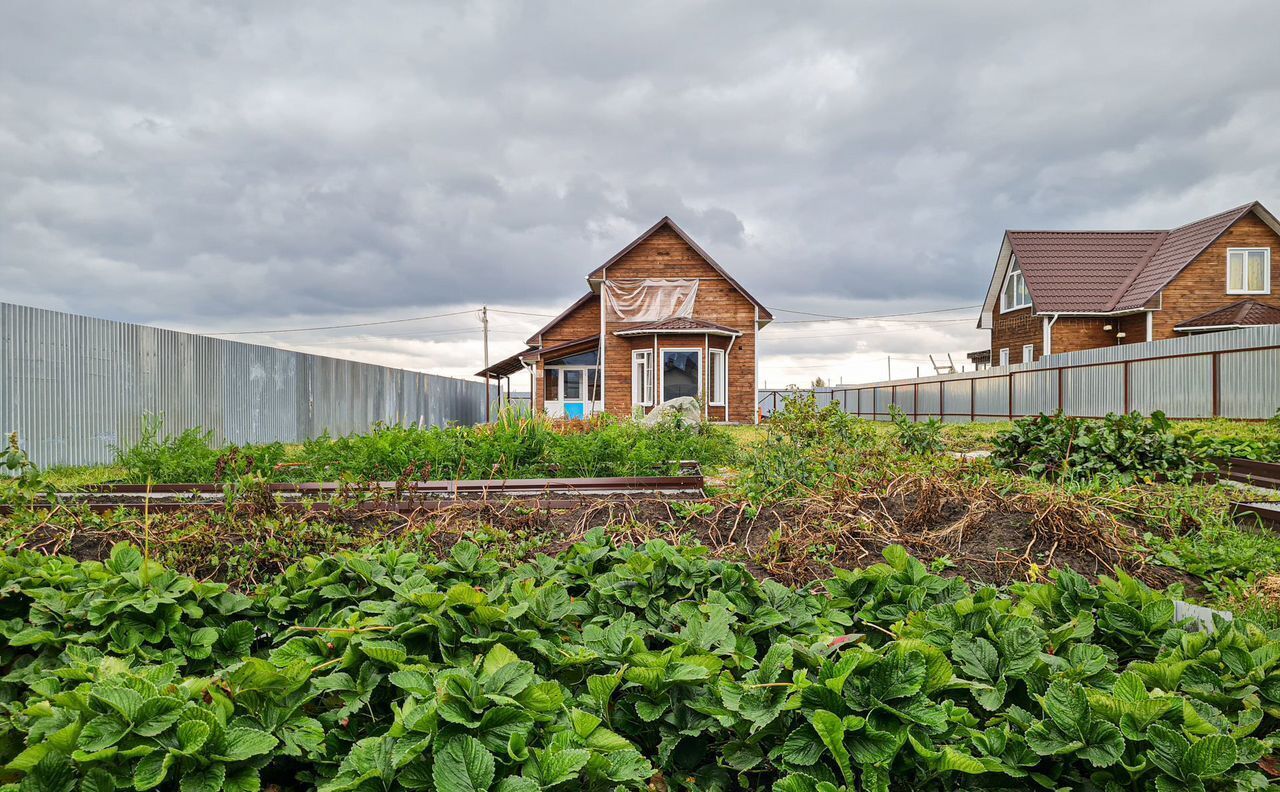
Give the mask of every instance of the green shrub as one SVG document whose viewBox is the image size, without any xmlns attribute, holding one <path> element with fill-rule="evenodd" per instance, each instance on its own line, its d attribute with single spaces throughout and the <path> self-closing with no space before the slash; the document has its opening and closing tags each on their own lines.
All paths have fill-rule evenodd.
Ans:
<svg viewBox="0 0 1280 792">
<path fill-rule="evenodd" d="M 589 421 L 561 426 L 527 412 L 504 411 L 491 423 L 472 427 L 420 428 L 377 423 L 370 432 L 334 438 L 326 434 L 301 444 L 285 466 L 286 448 L 278 443 L 214 449 L 211 433 L 194 428 L 161 440 L 159 419 L 145 419 L 141 442 L 127 450 L 117 449 L 117 464 L 124 468 L 129 482 L 179 483 L 232 481 L 248 474 L 267 481 L 396 480 L 406 476 L 418 480 L 659 475 L 677 473 L 681 460 L 695 460 L 707 465 L 721 465 L 734 457 L 734 440 L 723 427 L 667 421 L 651 426 L 603 415 Z"/>
<path fill-rule="evenodd" d="M 913 421 L 894 403 L 889 409 L 896 439 L 907 453 L 926 455 L 941 453 L 945 446 L 942 436 L 942 421 L 933 417 L 925 421 Z"/>
<path fill-rule="evenodd" d="M 1126 577 L 1092 583 L 1070 572 L 1005 593 L 935 576 L 899 548 L 885 550 L 885 563 L 838 573 L 823 590 L 796 590 L 754 578 L 738 565 L 708 559 L 705 550 L 651 542 L 639 548 L 613 548 L 598 531 L 561 555 L 509 568 L 465 541 L 440 560 L 392 549 L 301 560 L 251 597 L 174 574 L 123 544 L 104 562 L 81 563 L 29 553 L 0 558 L 0 761 L 6 790 L 255 790 L 267 784 L 289 789 L 469 792 L 553 789 L 772 789 L 788 792 L 876 789 L 1249 789 L 1267 786 L 1255 763 L 1275 749 L 1280 712 L 1280 643 L 1246 621 L 1220 622 L 1212 633 L 1192 632 L 1174 619 L 1174 602 Z"/>
<path fill-rule="evenodd" d="M 221 449 L 213 447 L 212 432 L 197 428 L 190 428 L 178 434 L 162 437 L 163 416 L 149 415 L 142 419 L 140 442 L 127 449 L 112 447 L 116 457 L 115 464 L 126 471 L 126 483 L 158 483 L 223 482 L 251 473 L 270 478 L 274 475 L 274 466 L 285 459 L 285 447 L 279 443 L 239 446 L 231 445 Z"/>
<path fill-rule="evenodd" d="M 765 502 L 796 497 L 827 487 L 856 464 L 861 453 L 876 442 L 875 429 L 871 422 L 844 412 L 834 403 L 818 409 L 813 393 L 794 393 L 784 397 L 783 406 L 768 418 L 766 439 L 749 450 L 743 475 L 737 484 L 739 491 L 753 502 Z"/>
<path fill-rule="evenodd" d="M 1148 419 L 1135 412 L 1128 415 L 1109 414 L 1103 420 L 1089 420 L 1056 414 L 1035 416 L 1015 421 L 1011 430 L 996 436 L 992 460 L 998 466 L 1048 480 L 1086 481 L 1097 477 L 1123 482 L 1163 478 L 1176 483 L 1186 483 L 1207 465 L 1196 460 L 1192 438 L 1174 433 L 1167 418 L 1157 410 Z"/>
</svg>

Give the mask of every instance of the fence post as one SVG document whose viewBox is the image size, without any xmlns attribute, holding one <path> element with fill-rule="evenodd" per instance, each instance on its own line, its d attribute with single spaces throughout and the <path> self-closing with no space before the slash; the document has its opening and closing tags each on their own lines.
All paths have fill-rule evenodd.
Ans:
<svg viewBox="0 0 1280 792">
<path fill-rule="evenodd" d="M 970 379 L 971 390 L 970 411 L 970 423 L 976 422 L 976 382 L 977 378 L 976 376 Z"/>
<path fill-rule="evenodd" d="M 1060 366 L 1057 370 L 1057 408 L 1058 412 L 1065 414 L 1064 403 L 1063 405 L 1064 385 L 1064 368 Z"/>
<path fill-rule="evenodd" d="M 938 381 L 939 395 L 939 419 L 944 422 L 946 417 L 945 400 L 945 389 L 946 381 Z"/>
<path fill-rule="evenodd" d="M 919 422 L 919 385 L 918 382 L 913 384 L 913 422 Z"/>
<path fill-rule="evenodd" d="M 1014 406 L 1014 376 L 1012 371 L 1007 374 L 1008 382 L 1007 398 L 1008 416 L 1009 420 L 1013 420 Z"/>
<path fill-rule="evenodd" d="M 1130 377 L 1130 361 L 1124 361 L 1122 370 L 1123 374 L 1122 379 L 1123 407 L 1123 411 L 1126 415 L 1131 412 Z"/>
<path fill-rule="evenodd" d="M 1220 352 L 1214 352 L 1211 356 L 1211 376 L 1212 398 L 1212 416 L 1216 418 L 1221 416 L 1220 362 Z"/>
</svg>

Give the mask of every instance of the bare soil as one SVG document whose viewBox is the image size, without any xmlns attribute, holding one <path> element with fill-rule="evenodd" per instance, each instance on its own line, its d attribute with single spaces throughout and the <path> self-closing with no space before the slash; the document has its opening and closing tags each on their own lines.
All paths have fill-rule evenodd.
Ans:
<svg viewBox="0 0 1280 792">
<path fill-rule="evenodd" d="M 655 498 L 612 497 L 581 500 L 569 509 L 534 509 L 518 500 L 457 503 L 445 510 L 410 514 L 342 510 L 290 518 L 270 514 L 270 504 L 245 503 L 229 514 L 221 507 L 200 507 L 138 519 L 100 519 L 66 511 L 20 532 L 14 545 L 47 553 L 64 553 L 82 560 L 102 560 L 115 542 L 125 540 L 149 547 L 151 554 L 186 573 L 247 588 L 275 575 L 306 554 L 332 552 L 389 540 L 440 553 L 460 539 L 486 536 L 509 557 L 521 558 L 566 549 L 594 528 L 605 528 L 621 542 L 639 543 L 656 538 L 703 543 L 718 557 L 745 563 L 754 573 L 797 586 L 830 577 L 832 567 L 857 568 L 880 561 L 883 548 L 898 543 L 945 575 L 962 575 L 973 582 L 1001 585 L 1043 577 L 1050 568 L 1069 567 L 1092 579 L 1122 570 L 1159 589 L 1180 581 L 1194 594 L 1196 579 L 1178 571 L 1148 564 L 1133 549 L 1128 528 L 1103 510 L 1066 495 L 1005 494 L 945 477 L 904 476 L 877 493 L 841 489 L 756 509 L 743 502 L 724 499 L 676 502 Z"/>
</svg>

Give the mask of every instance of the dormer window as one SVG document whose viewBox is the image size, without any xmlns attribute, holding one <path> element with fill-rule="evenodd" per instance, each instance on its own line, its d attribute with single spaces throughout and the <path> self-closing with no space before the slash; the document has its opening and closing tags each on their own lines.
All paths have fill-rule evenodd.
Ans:
<svg viewBox="0 0 1280 792">
<path fill-rule="evenodd" d="M 1227 294 L 1270 294 L 1270 248 L 1229 248 L 1227 254 Z"/>
<path fill-rule="evenodd" d="M 1002 294 L 1002 313 L 1031 306 L 1032 302 L 1030 293 L 1026 285 L 1017 257 L 1013 255 L 1011 259 Z"/>
</svg>

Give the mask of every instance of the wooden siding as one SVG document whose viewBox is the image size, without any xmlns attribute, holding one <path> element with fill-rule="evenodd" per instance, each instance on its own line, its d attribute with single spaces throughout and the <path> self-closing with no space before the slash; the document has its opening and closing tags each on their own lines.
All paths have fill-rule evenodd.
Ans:
<svg viewBox="0 0 1280 792">
<path fill-rule="evenodd" d="M 1009 360 L 1010 364 L 1022 362 L 1022 349 L 1025 344 L 1033 344 L 1035 348 L 1035 355 L 1037 359 L 1043 354 L 1043 318 L 1034 314 L 1032 308 L 1025 308 L 1006 313 L 996 313 L 993 317 L 991 356 L 991 366 L 1000 365 L 1000 349 L 1009 348 Z M 1056 346 L 1056 337 L 1053 351 L 1059 351 Z"/>
<path fill-rule="evenodd" d="M 639 278 L 699 278 L 699 285 L 692 317 L 739 330 L 744 334 L 733 342 L 727 358 L 728 407 L 707 407 L 710 420 L 752 424 L 756 418 L 755 306 L 670 228 L 661 228 L 607 268 L 606 279 Z M 631 354 L 634 349 L 654 349 L 655 335 L 621 338 L 613 333 L 630 326 L 626 323 L 609 322 L 605 330 L 605 411 L 621 417 L 632 416 Z M 597 295 L 543 333 L 544 346 L 600 332 L 600 299 Z M 729 349 L 730 338 L 693 332 L 686 334 L 656 334 L 658 348 L 691 347 L 703 350 L 702 370 L 704 394 L 709 392 L 706 349 Z M 543 366 L 539 363 L 535 409 L 545 410 L 545 380 Z M 655 382 L 656 401 L 661 398 Z"/>
<path fill-rule="evenodd" d="M 594 295 L 542 334 L 542 343 L 546 346 L 582 338 L 599 333 L 600 327 L 600 299 L 598 295 Z"/>
<path fill-rule="evenodd" d="M 640 243 L 605 270 L 605 279 L 644 278 L 699 278 L 699 286 L 692 317 L 743 331 L 743 335 L 734 344 L 728 360 L 729 415 L 721 420 L 738 423 L 754 422 L 756 405 L 755 338 L 755 306 L 670 228 L 662 228 Z M 635 348 L 652 348 L 653 336 L 630 339 L 628 343 L 613 333 L 627 327 L 626 323 L 608 322 L 606 326 L 606 411 L 620 415 L 629 415 L 632 409 L 630 380 L 631 350 Z M 704 348 L 704 333 L 687 335 L 658 335 L 660 348 L 688 345 Z M 713 343 L 718 339 L 726 347 L 728 338 L 711 336 Z M 708 369 L 704 359 L 703 377 Z"/>
<path fill-rule="evenodd" d="M 1154 340 L 1173 338 L 1186 334 L 1173 331 L 1176 324 L 1245 299 L 1280 307 L 1280 237 L 1254 214 L 1249 213 L 1235 223 L 1163 289 L 1162 304 L 1153 316 Z M 1271 293 L 1267 295 L 1226 294 L 1227 249 L 1236 247 L 1265 247 L 1271 249 Z"/>
</svg>

